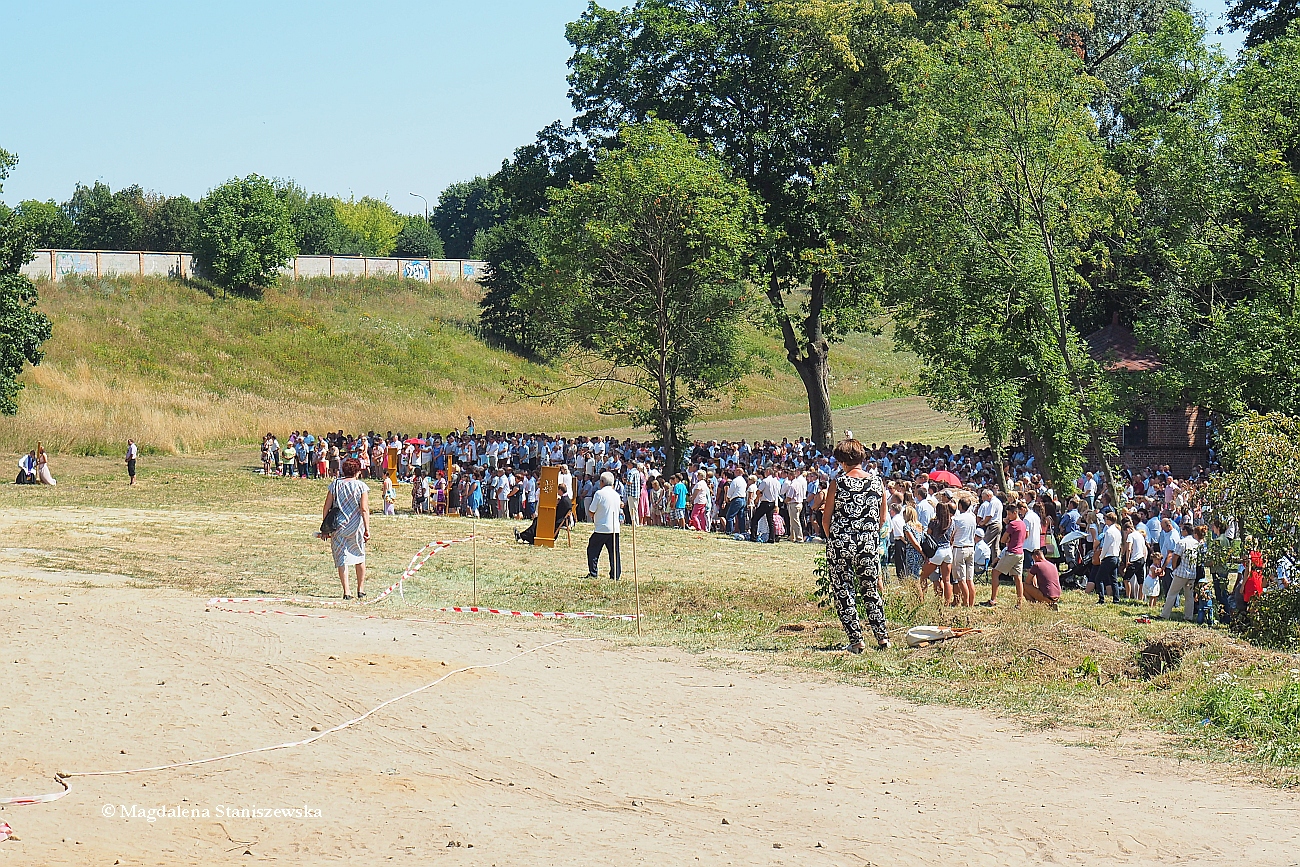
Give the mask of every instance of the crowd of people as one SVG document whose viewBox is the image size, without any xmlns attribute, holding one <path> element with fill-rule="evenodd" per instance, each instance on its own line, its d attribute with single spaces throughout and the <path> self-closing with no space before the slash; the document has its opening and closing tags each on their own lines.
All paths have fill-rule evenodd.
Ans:
<svg viewBox="0 0 1300 867">
<path fill-rule="evenodd" d="M 411 512 L 525 520 L 537 518 L 540 469 L 557 466 L 564 521 L 599 522 L 601 535 L 609 534 L 609 502 L 616 496 L 621 522 L 727 534 L 751 542 L 835 542 L 836 504 L 852 503 L 855 515 L 877 510 L 870 566 L 855 552 L 851 571 L 880 590 L 887 575 L 915 580 L 923 597 L 932 589 L 949 606 L 997 606 L 1001 584 L 1014 585 L 1016 603 L 1057 604 L 1064 584 L 1095 593 L 1098 600 L 1159 607 L 1158 616 L 1170 618 L 1180 601 L 1186 621 L 1231 616 L 1265 588 L 1257 554 L 1243 549 L 1234 527 L 1215 523 L 1200 493 L 1209 473 L 1201 467 L 1182 480 L 1163 467 L 1117 471 L 1123 497 L 1112 497 L 1099 473 L 1088 472 L 1075 482 L 1076 496 L 1062 497 L 1036 468 L 1033 454 L 1015 451 L 1004 468 L 1006 490 L 988 449 L 935 447 L 913 442 L 862 444 L 847 435 L 848 450 L 827 454 L 806 438 L 758 442 L 719 440 L 694 443 L 677 466 L 667 466 L 662 447 L 629 439 L 476 430 L 471 417 L 464 429 L 442 434 L 292 432 L 283 443 L 269 433 L 263 443 L 263 471 L 270 476 L 338 478 L 350 460 L 362 476 L 382 482 L 385 513 L 395 512 L 397 495 L 391 478 L 410 486 Z M 847 495 L 837 489 L 860 477 L 876 481 Z M 601 539 L 610 551 L 611 577 L 618 577 L 616 540 Z M 1290 582 L 1291 560 L 1275 564 L 1279 582 Z M 976 578 L 989 579 L 989 598 L 977 601 Z M 536 520 L 520 537 L 529 542 L 536 531 Z M 879 482 L 879 501 L 867 503 Z"/>
</svg>

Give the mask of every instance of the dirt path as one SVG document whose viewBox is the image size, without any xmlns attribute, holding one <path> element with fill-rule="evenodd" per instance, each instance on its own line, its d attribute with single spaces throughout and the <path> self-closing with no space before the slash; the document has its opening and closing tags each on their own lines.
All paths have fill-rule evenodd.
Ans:
<svg viewBox="0 0 1300 867">
<path fill-rule="evenodd" d="M 463 674 L 310 746 L 175 771 L 73 780 L 72 794 L 53 804 L 0 810 L 21 840 L 0 843 L 0 864 L 157 865 L 229 863 L 546 865 L 811 864 L 1295 864 L 1297 801 L 1285 792 L 1211 781 L 1207 770 L 1147 759 L 1124 760 L 1052 742 L 1051 738 L 972 711 L 915 707 L 857 688 L 707 668 L 675 651 L 622 648 L 586 641 L 560 644 L 496 669 Z M 109 575 L 80 587 L 47 573 L 26 579 L 0 577 L 0 797 L 50 791 L 53 771 L 114 769 L 178 761 L 305 737 L 464 664 L 493 663 L 566 634 L 481 624 L 418 624 L 337 617 L 317 619 L 206 613 L 201 600 L 178 593 L 115 587 Z M 207 818 L 123 818 L 133 805 L 208 811 Z M 230 810 L 305 807 L 322 815 L 273 819 L 229 815 Z"/>
</svg>

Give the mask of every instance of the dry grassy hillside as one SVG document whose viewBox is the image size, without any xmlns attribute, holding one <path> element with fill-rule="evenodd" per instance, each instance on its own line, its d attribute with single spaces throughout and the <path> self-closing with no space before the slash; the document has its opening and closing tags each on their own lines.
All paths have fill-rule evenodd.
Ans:
<svg viewBox="0 0 1300 867">
<path fill-rule="evenodd" d="M 595 395 L 574 392 L 552 405 L 514 401 L 502 383 L 523 376 L 542 382 L 559 382 L 560 373 L 484 344 L 476 335 L 478 286 L 458 283 L 423 285 L 393 280 L 290 281 L 268 291 L 262 302 L 212 297 L 200 287 L 163 278 L 105 278 L 40 284 L 41 307 L 55 323 L 44 363 L 24 373 L 19 416 L 0 419 L 0 447 L 14 451 L 32 447 L 38 439 L 57 452 L 114 453 L 132 436 L 148 451 L 187 452 L 254 440 L 269 429 L 282 434 L 297 428 L 436 430 L 462 426 L 468 413 L 487 429 L 605 430 L 617 421 L 598 415 Z M 912 360 L 892 353 L 888 334 L 859 336 L 835 349 L 832 374 L 835 405 L 852 406 L 909 391 Z M 705 420 L 744 418 L 805 412 L 803 390 L 773 337 L 755 332 L 751 337 L 765 355 L 772 376 L 752 375 L 745 398 L 736 406 L 723 402 L 710 408 Z"/>
</svg>

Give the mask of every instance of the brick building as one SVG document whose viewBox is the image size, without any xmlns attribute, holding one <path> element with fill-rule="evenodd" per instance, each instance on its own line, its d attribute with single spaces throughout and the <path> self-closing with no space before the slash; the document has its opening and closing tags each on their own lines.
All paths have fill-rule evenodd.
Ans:
<svg viewBox="0 0 1300 867">
<path fill-rule="evenodd" d="M 1186 478 L 1195 466 L 1205 466 L 1208 460 L 1206 432 L 1207 412 L 1200 407 L 1188 406 L 1170 409 L 1157 409 L 1152 402 L 1117 433 L 1115 441 L 1123 465 L 1133 468 L 1168 464 L 1175 475 Z M 1140 374 L 1158 369 L 1162 363 L 1153 354 L 1139 350 L 1135 336 L 1130 328 L 1120 323 L 1117 314 L 1110 324 L 1085 338 L 1091 356 L 1108 371 L 1119 376 Z"/>
</svg>

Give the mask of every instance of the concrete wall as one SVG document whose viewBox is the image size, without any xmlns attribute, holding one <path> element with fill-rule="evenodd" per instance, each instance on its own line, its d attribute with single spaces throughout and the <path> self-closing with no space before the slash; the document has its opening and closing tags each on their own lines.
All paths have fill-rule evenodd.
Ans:
<svg viewBox="0 0 1300 867">
<path fill-rule="evenodd" d="M 69 275 L 97 277 L 115 275 L 137 275 L 187 278 L 195 275 L 192 255 L 187 253 L 40 250 L 21 271 L 32 279 L 60 280 Z M 480 280 L 484 275 L 487 263 L 471 260 L 442 260 L 332 256 L 300 256 L 290 260 L 282 270 L 283 274 L 292 278 L 386 276 L 430 282 L 434 280 Z"/>
</svg>

